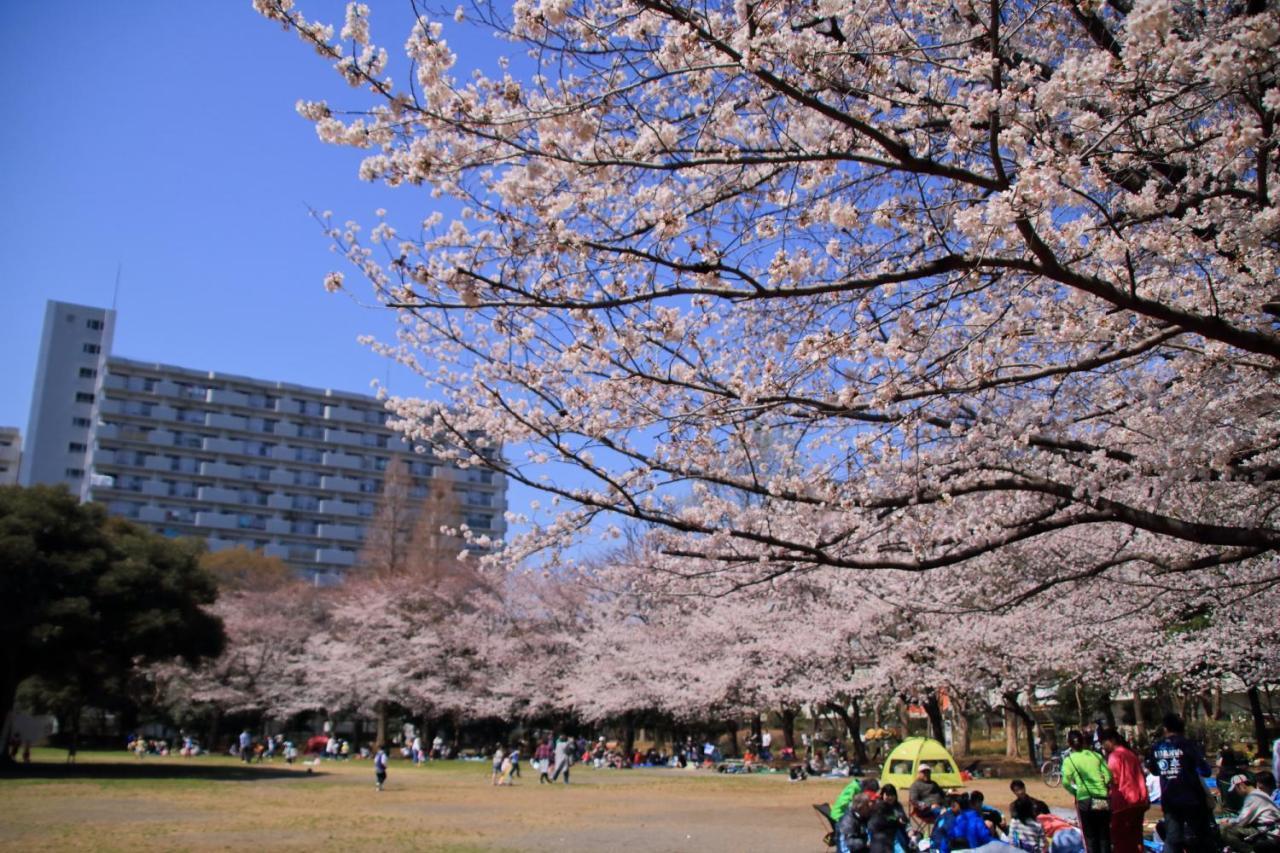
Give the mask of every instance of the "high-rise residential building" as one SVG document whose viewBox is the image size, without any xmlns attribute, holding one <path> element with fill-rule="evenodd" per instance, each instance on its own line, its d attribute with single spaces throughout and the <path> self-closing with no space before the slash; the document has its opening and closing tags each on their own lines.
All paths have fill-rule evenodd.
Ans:
<svg viewBox="0 0 1280 853">
<path fill-rule="evenodd" d="M 398 467 L 404 477 L 409 502 L 421 501 L 433 487 L 447 486 L 460 521 L 478 533 L 499 539 L 505 532 L 505 482 L 502 476 L 480 468 L 461 469 L 442 462 L 428 446 L 411 447 L 386 425 L 388 415 L 381 401 L 369 396 L 131 360 L 105 354 L 87 417 L 81 496 L 168 535 L 201 535 L 214 550 L 238 545 L 261 550 L 317 577 L 337 577 L 355 563 L 367 527 L 376 515 L 385 475 Z M 86 310 L 56 302 L 62 313 Z M 53 471 L 51 465 L 32 466 L 32 471 Z M 33 424 L 47 419 L 33 411 Z M 54 399 L 46 388 L 41 400 Z M 43 364 L 38 376 L 50 375 Z"/>
<path fill-rule="evenodd" d="M 81 493 L 87 469 L 88 438 L 97 389 L 111 345 L 115 319 L 115 311 L 55 301 L 48 301 L 46 308 L 25 447 L 22 457 L 20 481 L 23 485 L 65 483 L 73 493 Z"/>
<path fill-rule="evenodd" d="M 0 427 L 0 486 L 17 484 L 19 480 L 19 474 L 21 455 L 21 433 L 17 427 Z"/>
</svg>

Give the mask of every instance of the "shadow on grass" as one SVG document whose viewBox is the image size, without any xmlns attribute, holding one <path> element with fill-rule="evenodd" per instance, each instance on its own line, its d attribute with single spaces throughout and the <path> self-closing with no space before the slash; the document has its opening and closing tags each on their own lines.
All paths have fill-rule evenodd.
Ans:
<svg viewBox="0 0 1280 853">
<path fill-rule="evenodd" d="M 130 762 L 97 762 L 78 764 L 43 762 L 27 764 L 0 764 L 0 779 L 48 779 L 57 780 L 104 779 L 121 780 L 174 779 L 239 782 L 284 779 L 306 780 L 325 776 L 324 772 L 316 772 L 312 768 L 239 765 L 209 765 L 194 763 L 181 763 L 134 761 Z"/>
</svg>

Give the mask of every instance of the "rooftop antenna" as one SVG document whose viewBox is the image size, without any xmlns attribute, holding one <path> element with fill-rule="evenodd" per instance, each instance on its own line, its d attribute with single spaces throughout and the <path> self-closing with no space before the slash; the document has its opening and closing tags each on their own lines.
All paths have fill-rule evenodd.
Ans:
<svg viewBox="0 0 1280 853">
<path fill-rule="evenodd" d="M 111 309 L 114 313 L 116 309 L 122 273 L 122 262 L 118 261 L 115 279 Z"/>
</svg>

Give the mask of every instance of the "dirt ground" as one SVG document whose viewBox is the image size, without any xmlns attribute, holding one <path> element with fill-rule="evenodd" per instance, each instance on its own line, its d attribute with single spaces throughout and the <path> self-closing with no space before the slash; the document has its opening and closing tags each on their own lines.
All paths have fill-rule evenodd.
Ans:
<svg viewBox="0 0 1280 853">
<path fill-rule="evenodd" d="M 635 848 L 650 851 L 823 851 L 824 824 L 811 804 L 831 801 L 845 784 L 839 780 L 814 779 L 792 784 L 784 774 L 727 776 L 708 771 L 643 769 L 620 771 L 575 767 L 570 785 L 541 785 L 530 771 L 511 788 L 490 785 L 487 765 L 477 762 L 439 762 L 418 769 L 404 762 L 392 762 L 386 791 L 376 792 L 370 761 L 327 763 L 315 768 L 262 765 L 248 768 L 224 758 L 130 760 L 120 753 L 84 756 L 74 769 L 58 763 L 61 753 L 52 753 L 24 774 L 0 776 L 0 850 L 227 850 L 251 846 L 274 850 L 420 850 L 453 853 L 552 849 L 569 853 Z M 1008 780 L 975 781 L 992 805 L 1005 810 L 1009 802 Z M 1028 779 L 1029 791 L 1053 805 L 1068 805 L 1067 795 Z"/>
</svg>

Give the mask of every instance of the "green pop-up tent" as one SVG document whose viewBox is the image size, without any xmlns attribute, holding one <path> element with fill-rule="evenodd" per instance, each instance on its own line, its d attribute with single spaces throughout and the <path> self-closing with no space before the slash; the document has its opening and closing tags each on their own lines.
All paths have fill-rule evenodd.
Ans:
<svg viewBox="0 0 1280 853">
<path fill-rule="evenodd" d="M 963 784 L 956 761 L 943 744 L 934 739 L 922 737 L 912 737 L 906 739 L 891 751 L 882 768 L 880 783 L 893 783 L 900 791 L 904 791 L 915 781 L 921 763 L 930 765 L 932 779 L 944 788 L 961 788 Z"/>
</svg>

